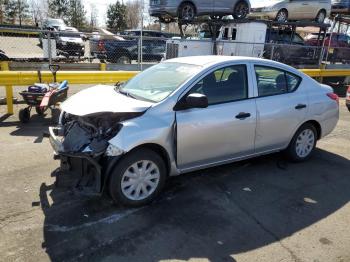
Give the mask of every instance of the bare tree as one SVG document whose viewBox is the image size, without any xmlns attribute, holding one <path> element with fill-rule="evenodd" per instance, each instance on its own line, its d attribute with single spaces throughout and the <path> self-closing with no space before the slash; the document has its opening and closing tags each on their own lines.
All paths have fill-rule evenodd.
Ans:
<svg viewBox="0 0 350 262">
<path fill-rule="evenodd" d="M 30 0 L 29 3 L 30 11 L 35 25 L 38 26 L 48 15 L 48 1 L 44 0 Z"/>
<path fill-rule="evenodd" d="M 127 27 L 130 29 L 134 29 L 139 27 L 140 22 L 141 18 L 142 6 L 142 2 L 139 0 L 131 0 L 133 1 L 128 1 L 126 4 L 127 11 L 126 18 Z"/>
<path fill-rule="evenodd" d="M 93 29 L 97 27 L 98 17 L 97 9 L 95 4 L 91 4 L 90 9 L 91 10 L 90 17 L 90 27 L 92 31 Z"/>
</svg>

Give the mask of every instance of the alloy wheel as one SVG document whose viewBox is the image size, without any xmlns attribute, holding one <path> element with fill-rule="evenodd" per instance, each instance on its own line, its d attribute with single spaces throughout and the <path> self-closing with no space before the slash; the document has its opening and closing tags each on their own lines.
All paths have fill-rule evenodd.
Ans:
<svg viewBox="0 0 350 262">
<path fill-rule="evenodd" d="M 235 7 L 234 14 L 234 18 L 240 19 L 244 19 L 248 14 L 248 12 L 249 8 L 246 3 L 242 2 L 241 2 Z"/>
<path fill-rule="evenodd" d="M 288 18 L 288 13 L 287 15 L 286 11 L 282 10 L 278 12 L 276 19 L 278 22 L 286 22 Z"/>
<path fill-rule="evenodd" d="M 193 20 L 195 15 L 195 11 L 193 6 L 188 4 L 187 4 L 183 6 L 181 10 L 181 18 L 185 20 Z"/>
</svg>

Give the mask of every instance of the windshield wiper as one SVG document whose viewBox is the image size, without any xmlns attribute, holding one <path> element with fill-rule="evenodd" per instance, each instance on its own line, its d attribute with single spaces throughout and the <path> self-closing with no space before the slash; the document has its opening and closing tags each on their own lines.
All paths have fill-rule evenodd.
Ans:
<svg viewBox="0 0 350 262">
<path fill-rule="evenodd" d="M 124 89 L 118 89 L 118 92 L 128 97 L 130 97 L 134 99 L 139 99 L 137 97 L 128 92 L 123 90 Z"/>
</svg>

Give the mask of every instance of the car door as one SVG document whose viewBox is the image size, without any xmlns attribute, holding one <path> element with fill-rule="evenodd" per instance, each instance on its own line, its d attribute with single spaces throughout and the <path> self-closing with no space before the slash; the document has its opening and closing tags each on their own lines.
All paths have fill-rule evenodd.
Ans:
<svg viewBox="0 0 350 262">
<path fill-rule="evenodd" d="M 216 0 L 193 0 L 193 2 L 195 5 L 197 13 L 197 15 L 204 14 L 211 14 L 214 10 L 214 1 Z M 182 1 L 185 2 L 187 1 Z"/>
<path fill-rule="evenodd" d="M 233 8 L 235 4 L 235 1 L 230 1 L 224 0 L 216 1 L 214 0 L 213 3 L 213 10 L 215 14 L 224 14 L 231 13 L 233 12 Z"/>
<path fill-rule="evenodd" d="M 254 99 L 249 99 L 252 95 L 252 79 L 248 79 L 247 69 L 247 65 L 244 64 L 240 65 L 233 65 L 219 68 L 210 72 L 196 83 L 191 89 L 179 102 L 180 104 L 189 94 L 196 93 L 200 93 L 207 96 L 209 104 L 208 108 L 194 109 L 187 109 L 176 111 L 177 131 L 177 162 L 180 169 L 185 170 L 201 167 L 242 156 L 253 154 L 254 150 L 254 143 L 256 120 L 256 108 Z"/>
<path fill-rule="evenodd" d="M 288 12 L 288 19 L 306 19 L 310 18 L 310 14 L 312 6 L 308 0 L 289 0 L 291 1 L 286 1 L 286 5 Z"/>
<path fill-rule="evenodd" d="M 257 122 L 255 143 L 256 153 L 261 153 L 283 148 L 288 144 L 296 129 L 304 120 L 306 116 L 308 103 L 307 95 L 305 91 L 299 88 L 302 80 L 301 77 L 287 71 L 272 67 L 256 64 L 254 67 L 256 79 L 256 84 L 258 96 L 256 99 L 257 115 Z"/>
</svg>

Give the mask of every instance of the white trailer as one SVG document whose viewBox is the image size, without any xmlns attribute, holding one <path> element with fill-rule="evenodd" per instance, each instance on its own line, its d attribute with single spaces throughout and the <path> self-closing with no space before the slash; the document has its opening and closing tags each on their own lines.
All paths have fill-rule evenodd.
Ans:
<svg viewBox="0 0 350 262">
<path fill-rule="evenodd" d="M 221 27 L 219 35 L 215 41 L 206 39 L 195 40 L 185 39 L 172 39 L 167 41 L 166 50 L 166 59 L 189 56 L 210 55 L 246 56 L 255 57 L 262 57 L 264 50 L 267 28 L 267 24 L 263 22 L 249 21 L 244 23 L 230 23 Z"/>
</svg>

